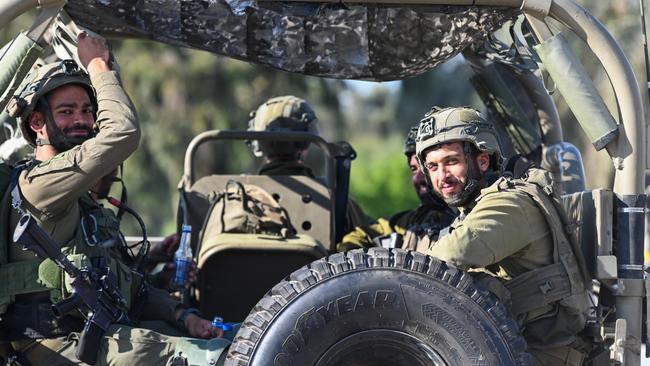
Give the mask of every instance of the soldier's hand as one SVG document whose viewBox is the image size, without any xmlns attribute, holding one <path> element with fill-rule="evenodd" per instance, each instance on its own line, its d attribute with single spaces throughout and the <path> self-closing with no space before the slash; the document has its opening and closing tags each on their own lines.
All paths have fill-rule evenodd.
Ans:
<svg viewBox="0 0 650 366">
<path fill-rule="evenodd" d="M 166 263 L 158 275 L 158 279 L 157 284 L 159 284 L 159 287 L 163 289 L 168 289 L 172 286 L 171 281 L 173 280 L 176 270 L 175 263 L 171 262 L 170 263 Z M 186 286 L 189 286 L 193 284 L 197 281 L 198 271 L 197 265 L 193 260 L 189 265 L 186 275 Z"/>
<path fill-rule="evenodd" d="M 147 268 L 146 268 L 148 272 L 152 271 L 156 265 L 160 262 L 169 262 L 173 261 L 173 255 L 179 246 L 180 238 L 178 234 L 171 234 L 163 239 L 162 241 L 152 246 L 149 251 L 148 255 L 150 259 L 147 264 Z"/>
<path fill-rule="evenodd" d="M 180 243 L 180 236 L 176 233 L 169 235 L 162 240 L 159 244 L 151 248 L 151 253 L 166 255 L 170 255 L 169 256 L 173 255 L 178 248 Z"/>
<path fill-rule="evenodd" d="M 110 52 L 106 40 L 100 37 L 91 36 L 84 31 L 78 34 L 77 39 L 77 50 L 80 61 L 90 75 L 110 70 L 109 63 Z"/>
<path fill-rule="evenodd" d="M 194 314 L 189 314 L 185 320 L 185 326 L 190 336 L 197 338 L 209 339 L 214 338 L 219 338 L 223 336 L 223 330 L 219 328 L 213 327 L 210 321 L 202 318 Z"/>
</svg>

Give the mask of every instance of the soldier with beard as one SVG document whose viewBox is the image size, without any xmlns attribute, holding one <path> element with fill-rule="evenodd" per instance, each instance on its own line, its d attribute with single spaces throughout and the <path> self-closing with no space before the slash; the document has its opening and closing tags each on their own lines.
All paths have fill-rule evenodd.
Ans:
<svg viewBox="0 0 650 366">
<path fill-rule="evenodd" d="M 0 243 L 0 270 L 3 280 L 0 290 L 0 356 L 11 365 L 80 365 L 75 355 L 75 345 L 79 343 L 84 321 L 75 311 L 57 318 L 52 310 L 52 304 L 71 297 L 70 277 L 52 261 L 40 259 L 8 240 L 22 214 L 29 213 L 77 267 L 106 269 L 124 299 L 115 305 L 130 318 L 127 324 L 111 324 L 95 349 L 100 365 L 125 365 L 184 362 L 189 348 L 213 352 L 214 362 L 231 342 L 224 339 L 206 340 L 223 335 L 222 331 L 200 316 L 198 310 L 185 307 L 166 292 L 149 286 L 141 274 L 129 264 L 117 249 L 125 244 L 119 230 L 119 221 L 90 195 L 101 196 L 100 190 L 89 192 L 136 150 L 140 139 L 140 128 L 134 107 L 109 61 L 109 49 L 104 40 L 81 33 L 78 37 L 78 57 L 89 73 L 83 72 L 73 60 L 67 60 L 46 65 L 34 70 L 8 106 L 9 113 L 18 119 L 24 137 L 34 149 L 34 158 L 13 169 L 12 184 L 3 197 L 0 215 L 5 237 Z M 188 335 L 196 338 L 184 338 L 151 330 L 154 326 L 158 329 L 173 329 L 180 335 Z M 154 322 L 149 329 L 136 327 L 140 320 Z"/>
<path fill-rule="evenodd" d="M 420 201 L 420 205 L 413 209 L 399 212 L 387 219 L 379 218 L 376 223 L 365 227 L 358 227 L 343 237 L 342 242 L 337 245 L 337 251 L 344 251 L 362 247 L 382 246 L 391 247 L 397 247 L 414 250 L 423 237 L 437 237 L 438 232 L 452 223 L 456 213 L 439 197 L 432 194 L 423 174 L 418 165 L 415 153 L 416 149 L 416 138 L 418 127 L 414 126 L 410 130 L 404 143 L 404 152 L 411 174 L 411 182 Z"/>
<path fill-rule="evenodd" d="M 478 112 L 469 108 L 433 109 L 420 123 L 416 147 L 417 159 L 435 193 L 451 206 L 458 207 L 461 213 L 447 231 L 446 235 L 441 234 L 439 239 L 430 241 L 425 253 L 464 269 L 485 274 L 491 289 L 499 295 L 509 308 L 514 319 L 521 325 L 536 365 L 581 365 L 587 350 L 578 333 L 584 328 L 588 306 L 586 288 L 587 275 L 584 269 L 584 258 L 567 231 L 563 213 L 549 172 L 530 167 L 520 178 L 500 172 L 501 153 L 497 135 L 491 123 L 482 118 Z"/>
</svg>

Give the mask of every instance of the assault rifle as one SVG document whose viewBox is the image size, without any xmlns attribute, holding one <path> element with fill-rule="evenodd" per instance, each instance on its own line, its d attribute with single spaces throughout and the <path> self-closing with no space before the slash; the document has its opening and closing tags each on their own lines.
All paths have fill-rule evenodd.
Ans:
<svg viewBox="0 0 650 366">
<path fill-rule="evenodd" d="M 114 278 L 107 267 L 103 269 L 83 268 L 78 268 L 62 253 L 60 248 L 38 224 L 30 214 L 25 214 L 20 219 L 14 233 L 13 240 L 25 249 L 35 252 L 39 258 L 52 260 L 72 278 L 73 293 L 70 297 L 52 305 L 52 309 L 57 318 L 77 309 L 87 318 L 76 351 L 76 357 L 81 361 L 91 365 L 95 363 L 101 340 L 108 327 L 113 323 L 130 323 L 129 317 L 122 309 L 126 307 L 127 303 L 116 284 Z"/>
</svg>

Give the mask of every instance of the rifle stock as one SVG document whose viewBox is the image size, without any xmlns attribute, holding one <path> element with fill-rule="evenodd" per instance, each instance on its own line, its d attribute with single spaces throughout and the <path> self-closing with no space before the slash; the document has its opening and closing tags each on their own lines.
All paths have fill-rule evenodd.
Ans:
<svg viewBox="0 0 650 366">
<path fill-rule="evenodd" d="M 121 309 L 128 305 L 119 289 L 111 278 L 108 268 L 98 271 L 86 268 L 79 269 L 63 254 L 60 248 L 38 224 L 30 214 L 25 214 L 20 219 L 13 235 L 13 240 L 24 248 L 33 251 L 42 259 L 51 259 L 72 278 L 73 295 L 51 306 L 55 315 L 60 316 L 79 309 L 86 318 L 86 321 L 76 351 L 76 356 L 79 360 L 88 364 L 95 364 L 100 344 L 104 334 L 112 323 L 131 323 L 128 315 Z"/>
</svg>

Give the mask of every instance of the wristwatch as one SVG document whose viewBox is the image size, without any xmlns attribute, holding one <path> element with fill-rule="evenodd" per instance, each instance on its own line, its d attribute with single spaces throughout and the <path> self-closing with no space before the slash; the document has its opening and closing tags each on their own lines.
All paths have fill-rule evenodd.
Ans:
<svg viewBox="0 0 650 366">
<path fill-rule="evenodd" d="M 202 317 L 202 314 L 199 309 L 193 308 L 189 307 L 191 308 L 185 308 L 177 319 L 177 325 L 182 328 L 184 329 L 186 328 L 185 323 L 186 318 L 191 314 L 198 315 L 196 316 Z"/>
</svg>

